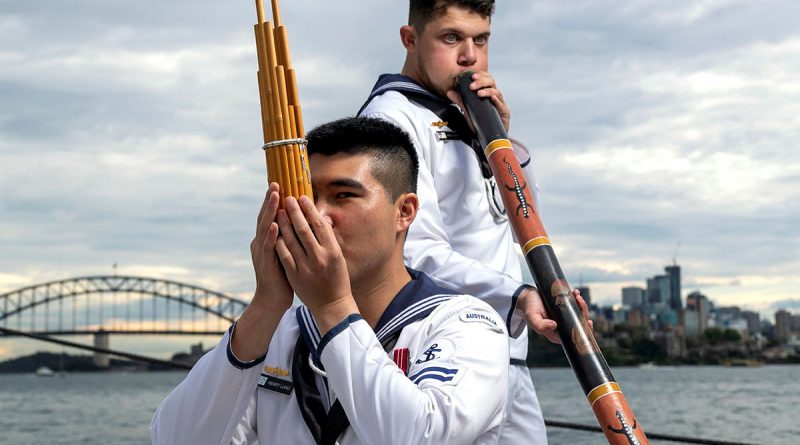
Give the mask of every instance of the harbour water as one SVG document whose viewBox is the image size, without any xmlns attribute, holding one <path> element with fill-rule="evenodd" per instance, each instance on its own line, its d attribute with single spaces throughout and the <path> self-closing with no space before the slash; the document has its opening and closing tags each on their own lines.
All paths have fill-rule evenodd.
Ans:
<svg viewBox="0 0 800 445">
<path fill-rule="evenodd" d="M 797 444 L 800 433 L 800 366 L 765 366 L 756 368 L 696 367 L 615 368 L 614 373 L 645 431 L 677 435 L 763 444 Z M 56 444 L 147 444 L 149 421 L 156 406 L 184 376 L 184 372 L 155 372 L 151 373 L 78 373 L 52 377 L 37 377 L 32 374 L 0 374 L 0 445 Z M 546 418 L 592 425 L 597 424 L 570 369 L 535 369 L 533 377 Z M 548 434 L 551 444 L 595 445 L 605 443 L 602 434 L 549 427 Z M 674 442 L 651 441 L 654 445 Z"/>
<path fill-rule="evenodd" d="M 646 432 L 737 442 L 770 445 L 792 445 L 800 443 L 800 368 L 793 364 L 756 367 L 692 366 L 677 367 L 614 368 L 613 372 L 636 416 Z M 598 425 L 572 371 L 566 368 L 536 369 L 532 374 L 545 418 L 589 425 Z M 547 428 L 550 444 L 594 445 L 606 443 L 602 434 L 555 428 Z M 651 440 L 652 444 L 675 444 L 672 442 Z"/>
</svg>

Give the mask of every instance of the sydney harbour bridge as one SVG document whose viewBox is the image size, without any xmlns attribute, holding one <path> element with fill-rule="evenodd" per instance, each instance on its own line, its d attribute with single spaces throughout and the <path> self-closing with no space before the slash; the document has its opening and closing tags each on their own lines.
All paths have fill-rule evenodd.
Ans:
<svg viewBox="0 0 800 445">
<path fill-rule="evenodd" d="M 99 366 L 108 366 L 108 354 L 137 359 L 148 358 L 110 349 L 110 335 L 221 335 L 244 310 L 246 303 L 225 294 L 194 285 L 162 279 L 116 275 L 98 275 L 71 278 L 43 283 L 0 294 L 0 340 L 9 337 L 27 337 L 95 351 L 95 363 Z M 82 336 L 93 335 L 93 346 L 79 344 L 61 339 L 65 336 Z"/>
</svg>

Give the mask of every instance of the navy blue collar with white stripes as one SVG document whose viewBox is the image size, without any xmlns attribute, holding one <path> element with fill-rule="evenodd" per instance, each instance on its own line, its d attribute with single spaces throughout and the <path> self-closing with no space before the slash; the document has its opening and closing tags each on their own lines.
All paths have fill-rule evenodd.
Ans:
<svg viewBox="0 0 800 445">
<path fill-rule="evenodd" d="M 432 100 L 438 102 L 444 107 L 453 104 L 448 100 L 432 93 L 416 82 L 413 78 L 399 74 L 381 74 L 373 88 L 369 96 L 356 115 L 360 115 L 366 107 L 375 97 L 392 90 L 409 92 L 410 93 L 427 97 Z"/>
<path fill-rule="evenodd" d="M 429 315 L 439 304 L 452 298 L 458 294 L 450 290 L 438 286 L 426 274 L 407 267 L 412 279 L 401 289 L 388 306 L 379 320 L 375 330 L 379 342 L 385 344 L 406 326 Z M 302 305 L 295 311 L 301 334 L 312 354 L 316 351 L 321 339 L 320 332 L 312 315 L 306 306 Z"/>
</svg>

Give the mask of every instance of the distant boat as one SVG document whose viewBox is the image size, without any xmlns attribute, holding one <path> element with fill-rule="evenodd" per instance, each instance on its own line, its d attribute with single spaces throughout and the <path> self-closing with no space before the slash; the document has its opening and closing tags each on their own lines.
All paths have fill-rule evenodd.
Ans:
<svg viewBox="0 0 800 445">
<path fill-rule="evenodd" d="M 734 367 L 759 367 L 764 365 L 764 361 L 753 359 L 732 359 L 724 361 L 722 364 L 725 366 Z"/>
<path fill-rule="evenodd" d="M 647 363 L 642 363 L 638 365 L 638 368 L 643 369 L 655 369 L 656 367 L 656 365 L 652 362 L 645 362 Z"/>
<path fill-rule="evenodd" d="M 37 376 L 44 377 L 51 377 L 55 376 L 55 372 L 53 370 L 46 366 L 41 366 L 36 369 L 35 373 Z"/>
</svg>

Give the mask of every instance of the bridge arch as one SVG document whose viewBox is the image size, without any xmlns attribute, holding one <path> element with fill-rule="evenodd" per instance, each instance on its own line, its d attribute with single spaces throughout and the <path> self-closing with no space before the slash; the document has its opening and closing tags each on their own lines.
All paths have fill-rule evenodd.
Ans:
<svg viewBox="0 0 800 445">
<path fill-rule="evenodd" d="M 240 316 L 247 304 L 226 294 L 190 284 L 171 280 L 123 275 L 94 275 L 52 281 L 25 287 L 0 295 L 0 324 L 13 316 L 21 316 L 27 311 L 34 311 L 37 306 L 46 306 L 54 302 L 77 298 L 84 295 L 123 293 L 127 295 L 134 294 L 145 295 L 191 308 L 219 318 L 230 324 Z"/>
</svg>

